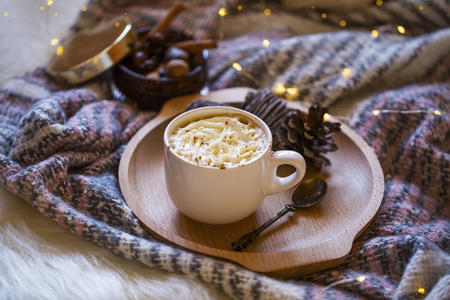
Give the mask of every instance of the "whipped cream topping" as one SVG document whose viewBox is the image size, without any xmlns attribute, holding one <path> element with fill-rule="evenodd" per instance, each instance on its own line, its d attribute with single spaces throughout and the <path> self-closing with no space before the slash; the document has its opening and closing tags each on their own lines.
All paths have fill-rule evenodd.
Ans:
<svg viewBox="0 0 450 300">
<path fill-rule="evenodd" d="M 169 138 L 169 145 L 175 153 L 184 159 L 197 165 L 224 168 L 234 167 L 248 163 L 257 158 L 265 151 L 268 146 L 268 141 L 263 129 L 250 119 L 245 116 L 237 114 L 216 116 L 192 122 L 183 127 L 176 128 Z"/>
</svg>

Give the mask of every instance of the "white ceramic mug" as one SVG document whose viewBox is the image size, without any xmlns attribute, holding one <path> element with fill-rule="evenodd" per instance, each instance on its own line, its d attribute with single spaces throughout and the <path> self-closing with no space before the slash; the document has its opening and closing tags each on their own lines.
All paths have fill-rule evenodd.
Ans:
<svg viewBox="0 0 450 300">
<path fill-rule="evenodd" d="M 195 109 L 184 113 L 172 120 L 166 128 L 164 134 L 165 158 L 165 176 L 168 193 L 174 205 L 182 214 L 196 221 L 212 224 L 224 224 L 239 221 L 252 214 L 262 203 L 266 196 L 287 190 L 300 182 L 306 171 L 305 159 L 295 151 L 284 150 L 272 152 L 272 135 L 268 126 L 258 117 L 248 112 L 236 108 L 215 106 Z M 254 121 L 258 126 L 262 128 L 267 138 L 268 145 L 263 153 L 253 160 L 241 166 L 223 169 L 215 167 L 201 166 L 182 158 L 172 150 L 169 144 L 169 138 L 174 130 L 190 122 L 217 115 L 238 114 L 243 115 Z M 294 173 L 286 177 L 277 176 L 277 167 L 284 164 L 291 165 L 296 169 Z"/>
</svg>

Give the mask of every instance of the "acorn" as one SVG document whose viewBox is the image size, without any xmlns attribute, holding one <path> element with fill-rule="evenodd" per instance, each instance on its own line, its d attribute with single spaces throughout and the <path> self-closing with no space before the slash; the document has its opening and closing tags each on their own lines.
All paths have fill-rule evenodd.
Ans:
<svg viewBox="0 0 450 300">
<path fill-rule="evenodd" d="M 181 59 L 173 59 L 169 61 L 168 61 L 166 65 L 166 70 L 168 77 L 173 78 L 177 78 L 185 76 L 189 73 L 189 66 L 187 62 Z"/>
<path fill-rule="evenodd" d="M 190 55 L 188 52 L 176 47 L 172 47 L 174 46 L 170 47 L 169 47 L 164 56 L 163 62 L 166 63 L 171 60 L 174 59 L 181 59 L 185 61 L 189 64 L 190 60 Z"/>
</svg>

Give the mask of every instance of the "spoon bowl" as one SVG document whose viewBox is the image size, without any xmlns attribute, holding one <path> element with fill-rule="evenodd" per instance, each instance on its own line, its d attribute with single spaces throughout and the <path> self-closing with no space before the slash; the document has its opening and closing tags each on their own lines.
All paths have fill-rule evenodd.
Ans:
<svg viewBox="0 0 450 300">
<path fill-rule="evenodd" d="M 327 183 L 323 179 L 317 178 L 309 179 L 301 183 L 294 191 L 292 195 L 293 204 L 295 208 L 304 208 L 312 206 L 316 204 L 323 199 L 327 191 Z"/>
</svg>

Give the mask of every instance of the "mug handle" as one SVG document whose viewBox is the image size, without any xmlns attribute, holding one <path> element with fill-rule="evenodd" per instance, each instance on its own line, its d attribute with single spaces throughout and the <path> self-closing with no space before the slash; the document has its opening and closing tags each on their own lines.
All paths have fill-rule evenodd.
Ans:
<svg viewBox="0 0 450 300">
<path fill-rule="evenodd" d="M 272 174 L 272 176 L 269 176 L 267 187 L 267 195 L 269 195 L 284 191 L 294 186 L 299 183 L 304 176 L 306 172 L 306 164 L 305 160 L 302 155 L 297 152 L 289 150 L 281 150 L 273 153 L 272 157 L 269 159 L 268 168 L 267 167 L 268 174 Z M 277 167 L 284 164 L 288 165 L 292 165 L 296 170 L 294 173 L 286 177 L 281 177 L 277 175 Z"/>
</svg>

